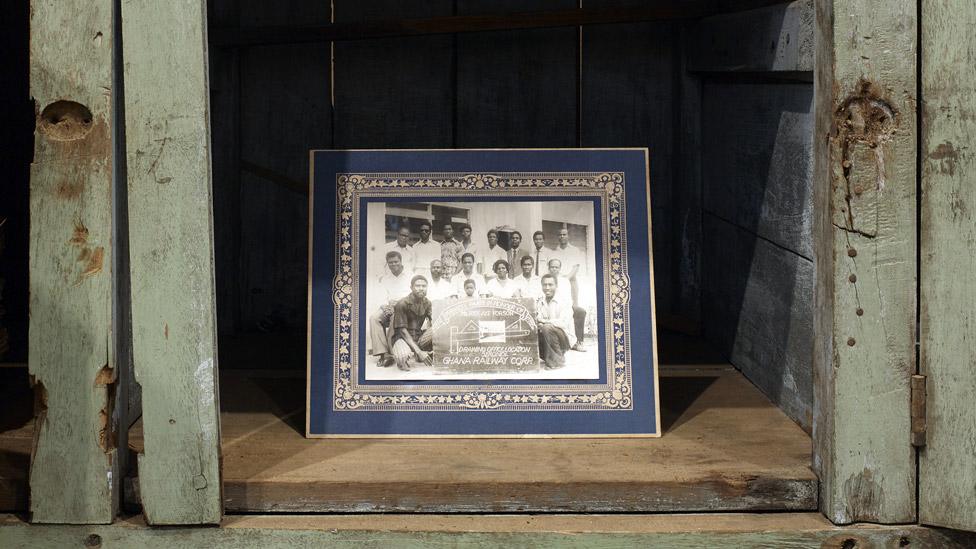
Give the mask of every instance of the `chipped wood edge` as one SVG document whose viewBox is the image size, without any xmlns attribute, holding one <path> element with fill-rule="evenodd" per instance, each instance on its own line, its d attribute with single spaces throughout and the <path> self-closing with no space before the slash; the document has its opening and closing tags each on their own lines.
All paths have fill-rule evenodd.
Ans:
<svg viewBox="0 0 976 549">
<path fill-rule="evenodd" d="M 206 3 L 201 0 L 172 1 L 128 0 L 122 1 L 130 259 L 134 374 L 141 388 L 145 450 L 138 458 L 139 483 L 146 520 L 153 525 L 215 524 L 221 520 L 222 508 L 213 237 L 206 22 Z"/>
<path fill-rule="evenodd" d="M 919 453 L 919 521 L 928 524 L 976 531 L 976 502 L 973 497 L 976 480 L 976 458 L 973 447 L 976 419 L 972 398 L 976 383 L 976 343 L 971 335 L 976 319 L 973 306 L 976 289 L 971 273 L 976 262 L 976 217 L 972 211 L 976 197 L 973 184 L 974 160 L 971 143 L 976 129 L 973 95 L 976 91 L 971 55 L 976 39 L 972 31 L 976 15 L 973 3 L 944 0 L 925 0 L 921 5 L 921 137 L 920 278 L 920 372 L 918 408 L 917 442 L 926 446 Z"/>
<path fill-rule="evenodd" d="M 0 516 L 0 545 L 12 547 L 67 547 L 83 544 L 93 547 L 140 547 L 147 549 L 178 547 L 248 548 L 325 547 L 401 548 L 442 547 L 551 547 L 584 548 L 656 546 L 676 548 L 720 547 L 737 548 L 766 547 L 818 547 L 838 549 L 846 547 L 937 547 L 949 549 L 972 547 L 976 542 L 976 534 L 916 526 L 884 527 L 868 525 L 837 527 L 819 522 L 808 514 L 766 515 L 737 514 L 724 517 L 713 515 L 670 515 L 658 517 L 571 515 L 547 517 L 478 516 L 460 515 L 392 516 L 381 522 L 374 516 L 353 515 L 343 517 L 255 516 L 226 519 L 220 528 L 183 528 L 151 529 L 136 520 L 101 527 L 28 526 L 8 516 Z"/>
<path fill-rule="evenodd" d="M 35 0 L 31 2 L 30 85 L 37 115 L 30 195 L 30 301 L 29 368 L 35 391 L 35 433 L 30 472 L 30 520 L 40 523 L 111 523 L 116 511 L 119 480 L 112 410 L 116 383 L 112 345 L 112 228 L 112 124 L 113 2 L 109 0 Z"/>
<path fill-rule="evenodd" d="M 815 393 L 814 466 L 821 480 L 821 510 L 835 523 L 866 521 L 901 523 L 916 520 L 915 452 L 910 443 L 909 383 L 915 367 L 916 171 L 916 1 L 826 0 L 817 3 L 816 113 L 814 208 L 814 250 L 817 275 L 815 317 L 814 388 Z"/>
</svg>

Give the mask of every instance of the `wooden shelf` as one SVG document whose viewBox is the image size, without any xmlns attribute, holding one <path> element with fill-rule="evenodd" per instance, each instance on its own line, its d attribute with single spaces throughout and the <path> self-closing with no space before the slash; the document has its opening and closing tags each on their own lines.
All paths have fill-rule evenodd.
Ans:
<svg viewBox="0 0 976 549">
<path fill-rule="evenodd" d="M 30 455 L 33 442 L 33 398 L 29 386 L 26 366 L 25 368 L 0 368 L 0 512 L 18 512 L 26 510 L 27 506 Z"/>
<path fill-rule="evenodd" d="M 310 440 L 304 438 L 304 371 L 287 370 L 233 370 L 230 363 L 222 363 L 221 386 L 224 496 L 226 512 L 239 512 L 634 512 L 816 510 L 818 481 L 810 469 L 811 439 L 732 367 L 714 357 L 698 339 L 672 337 L 662 348 L 663 361 L 661 386 L 664 435 L 661 439 L 374 439 Z M 141 452 L 141 423 L 130 432 L 130 446 Z"/>
</svg>

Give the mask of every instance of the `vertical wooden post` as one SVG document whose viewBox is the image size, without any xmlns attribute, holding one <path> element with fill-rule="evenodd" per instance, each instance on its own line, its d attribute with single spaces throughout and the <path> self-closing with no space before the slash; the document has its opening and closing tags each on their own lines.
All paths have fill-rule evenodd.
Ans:
<svg viewBox="0 0 976 549">
<path fill-rule="evenodd" d="M 825 0 L 817 3 L 816 113 L 814 202 L 815 216 L 815 256 L 817 271 L 814 374 L 815 386 L 814 464 L 821 479 L 821 509 L 833 522 L 873 521 L 889 523 L 915 521 L 915 453 L 910 440 L 910 378 L 915 368 L 916 274 L 916 87 L 917 3 L 913 0 Z"/>
<path fill-rule="evenodd" d="M 136 381 L 141 385 L 145 450 L 139 457 L 139 483 L 146 520 L 153 525 L 217 523 L 221 517 L 220 438 L 218 419 L 214 270 L 205 1 L 199 0 L 123 0 L 122 5 L 129 229 L 133 346 Z"/>
<path fill-rule="evenodd" d="M 46 523 L 109 523 L 115 514 L 118 477 L 111 419 L 115 373 L 111 346 L 112 290 L 112 43 L 112 2 L 108 0 L 35 0 L 31 2 L 30 81 L 37 108 L 34 163 L 31 168 L 30 303 L 29 369 L 35 383 L 37 419 L 30 477 L 30 505 L 32 521 Z"/>
<path fill-rule="evenodd" d="M 924 0 L 921 8 L 921 100 L 922 108 L 920 246 L 920 373 L 926 376 L 927 431 L 919 461 L 919 521 L 956 529 L 976 530 L 976 502 L 973 497 L 976 484 L 976 407 L 972 406 L 976 388 L 976 308 L 976 212 L 976 186 L 973 181 L 976 165 L 972 142 L 976 129 L 976 81 L 971 54 L 976 43 L 972 30 L 976 20 L 976 7 L 971 3 L 946 0 Z"/>
</svg>

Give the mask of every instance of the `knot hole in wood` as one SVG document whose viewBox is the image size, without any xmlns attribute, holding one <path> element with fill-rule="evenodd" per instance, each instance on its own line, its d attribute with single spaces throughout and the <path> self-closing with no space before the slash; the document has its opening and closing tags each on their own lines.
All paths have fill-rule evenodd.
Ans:
<svg viewBox="0 0 976 549">
<path fill-rule="evenodd" d="M 71 141 L 81 139 L 90 134 L 93 124 L 93 116 L 89 108 L 79 103 L 68 100 L 60 100 L 47 105 L 38 116 L 37 125 L 38 131 L 49 139 L 56 141 Z"/>
</svg>

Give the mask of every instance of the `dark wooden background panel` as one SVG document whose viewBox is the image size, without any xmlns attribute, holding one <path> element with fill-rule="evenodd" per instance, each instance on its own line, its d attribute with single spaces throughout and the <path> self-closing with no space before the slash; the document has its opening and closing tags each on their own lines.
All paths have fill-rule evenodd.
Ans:
<svg viewBox="0 0 976 549">
<path fill-rule="evenodd" d="M 812 71 L 814 60 L 814 21 L 813 0 L 796 0 L 794 1 L 739 13 L 706 18 L 694 24 L 693 29 L 698 38 L 687 43 L 687 51 L 689 70 L 694 71 L 777 72 Z"/>
<path fill-rule="evenodd" d="M 701 83 L 700 129 L 703 226 L 702 233 L 702 331 L 746 376 L 808 432 L 812 427 L 813 271 L 812 257 L 813 95 L 810 54 L 812 2 L 801 0 L 780 6 L 705 19 L 690 26 L 683 42 L 686 61 Z M 762 37 L 764 47 L 756 46 L 756 37 Z M 741 45 L 733 37 L 744 32 Z M 715 51 L 702 45 L 715 44 Z"/>
<path fill-rule="evenodd" d="M 306 316 L 307 265 L 307 210 L 308 150 L 332 147 L 331 63 L 329 46 L 321 43 L 248 48 L 241 50 L 240 70 L 241 96 L 240 144 L 241 176 L 241 328 L 246 331 L 303 330 Z M 292 0 L 241 0 L 240 20 L 241 26 L 286 24 L 299 20 L 305 24 L 328 23 L 331 16 L 329 3 Z"/>
<path fill-rule="evenodd" d="M 572 147 L 578 145 L 578 86 L 579 32 L 576 27 L 565 28 L 462 34 L 457 36 L 457 120 L 455 146 L 463 148 L 492 147 Z M 577 0 L 457 0 L 458 15 L 469 15 L 542 10 L 571 9 L 577 7 Z"/>
<path fill-rule="evenodd" d="M 586 26 L 582 32 L 581 117 L 581 147 L 648 147 L 649 153 L 656 296 L 656 307 L 662 313 L 670 313 L 675 299 L 673 288 L 673 219 L 677 215 L 672 198 L 674 181 L 674 113 L 676 108 L 674 39 L 676 34 L 672 23 L 643 23 L 639 24 Z M 584 2 L 588 8 L 610 7 L 616 2 Z"/>
<path fill-rule="evenodd" d="M 805 83 L 772 83 L 713 78 L 705 81 L 702 108 L 704 122 L 703 203 L 704 209 L 779 245 L 794 251 L 807 258 L 812 258 L 812 176 L 813 86 Z"/>
<path fill-rule="evenodd" d="M 222 48 L 212 47 L 208 50 L 211 116 L 212 182 L 217 319 L 218 333 L 234 333 L 239 329 L 240 313 L 240 271 L 239 267 L 241 226 L 240 121 L 240 91 L 239 50 L 235 48 Z M 239 0 L 212 0 L 207 4 L 209 25 L 227 27 L 237 26 L 239 21 Z"/>
<path fill-rule="evenodd" d="M 809 432 L 812 425 L 812 384 L 811 351 L 813 344 L 812 315 L 813 265 L 811 261 L 706 212 L 703 219 L 703 335 L 712 342 L 772 401 Z"/>
<path fill-rule="evenodd" d="M 335 148 L 449 148 L 453 146 L 454 110 L 454 37 L 449 35 L 423 37 L 395 38 L 338 42 L 334 46 Z M 365 21 L 373 19 L 416 18 L 453 15 L 454 0 L 440 0 L 418 3 L 393 0 L 335 0 L 334 5 L 335 22 Z"/>
</svg>

